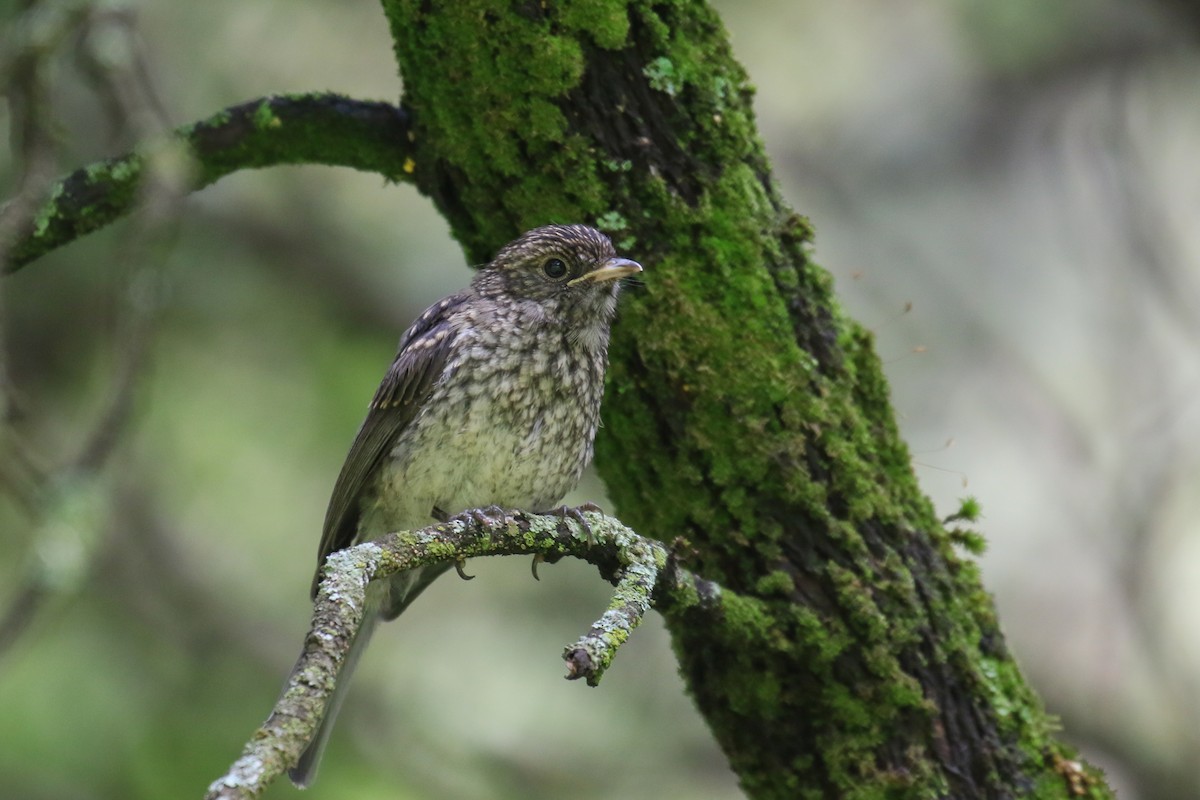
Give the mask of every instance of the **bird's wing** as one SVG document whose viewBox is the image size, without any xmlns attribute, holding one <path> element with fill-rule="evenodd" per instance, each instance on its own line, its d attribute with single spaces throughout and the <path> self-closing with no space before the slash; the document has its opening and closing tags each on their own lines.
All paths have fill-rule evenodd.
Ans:
<svg viewBox="0 0 1200 800">
<path fill-rule="evenodd" d="M 465 294 L 459 294 L 444 299 L 427 309 L 402 336 L 397 355 L 377 390 L 336 481 L 326 514 L 311 595 L 316 596 L 323 565 L 327 556 L 354 543 L 360 514 L 360 498 L 368 482 L 399 436 L 414 419 L 443 371 L 454 337 L 449 321 L 450 313 L 467 299 Z"/>
</svg>

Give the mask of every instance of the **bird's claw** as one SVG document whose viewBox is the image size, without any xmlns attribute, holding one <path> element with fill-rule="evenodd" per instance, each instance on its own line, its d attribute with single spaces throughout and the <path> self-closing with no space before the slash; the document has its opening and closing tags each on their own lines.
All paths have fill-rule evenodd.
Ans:
<svg viewBox="0 0 1200 800">
<path fill-rule="evenodd" d="M 459 521 L 469 525 L 493 526 L 502 521 L 508 514 L 507 510 L 497 504 L 493 504 L 482 508 L 469 509 L 451 516 L 441 512 L 442 516 L 438 521 L 443 522 Z M 435 507 L 434 512 L 441 511 Z"/>
<path fill-rule="evenodd" d="M 534 580 L 540 581 L 540 578 L 538 574 L 538 565 L 546 560 L 543 553 L 538 553 L 533 556 L 531 567 L 531 570 Z"/>
<path fill-rule="evenodd" d="M 574 507 L 562 506 L 549 512 L 557 515 L 564 520 L 572 519 L 579 523 L 585 532 L 588 548 L 595 543 L 593 532 L 589 523 L 583 515 L 584 511 L 599 513 L 603 513 L 601 507 L 589 501 Z"/>
<path fill-rule="evenodd" d="M 473 580 L 476 577 L 473 575 L 469 575 L 465 573 L 465 568 L 466 558 L 460 558 L 455 561 L 454 567 L 457 573 L 460 578 L 465 581 Z"/>
<path fill-rule="evenodd" d="M 468 525 L 493 526 L 505 518 L 507 512 L 500 506 L 494 504 L 483 508 L 469 509 L 458 514 L 451 516 L 435 506 L 432 513 L 435 519 L 443 523 L 458 521 Z M 457 558 L 454 564 L 455 570 L 461 579 L 467 581 L 474 579 L 475 575 L 468 575 L 465 571 L 466 558 Z"/>
</svg>

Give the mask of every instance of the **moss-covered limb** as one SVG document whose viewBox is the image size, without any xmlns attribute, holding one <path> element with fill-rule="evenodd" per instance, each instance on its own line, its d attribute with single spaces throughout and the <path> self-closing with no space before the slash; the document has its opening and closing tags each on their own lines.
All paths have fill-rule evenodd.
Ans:
<svg viewBox="0 0 1200 800">
<path fill-rule="evenodd" d="M 589 685 L 596 686 L 615 655 L 616 650 L 628 637 L 644 616 L 650 605 L 661 570 L 667 563 L 666 551 L 660 544 L 639 537 L 622 548 L 622 564 L 617 576 L 617 589 L 608 609 L 582 638 L 564 650 L 564 660 L 568 663 L 568 679 L 585 678 Z"/>
<path fill-rule="evenodd" d="M 408 116 L 400 109 L 384 102 L 362 101 L 328 93 L 265 97 L 223 110 L 210 118 L 176 129 L 165 142 L 78 169 L 53 185 L 47 199 L 8 249 L 7 271 L 14 271 L 54 249 L 101 228 L 133 211 L 139 199 L 139 189 L 154 153 L 173 144 L 183 144 L 191 160 L 190 186 L 200 189 L 237 170 L 287 164 L 311 163 L 350 167 L 379 173 L 393 181 L 407 179 L 411 146 Z"/>
<path fill-rule="evenodd" d="M 755 129 L 749 86 L 714 12 L 699 0 L 587 0 L 515 4 L 498 0 L 445 4 L 383 0 L 416 129 L 415 158 L 417 185 L 436 201 L 474 262 L 529 226 L 552 221 L 590 221 L 610 232 L 620 248 L 648 266 L 642 283 L 627 293 L 615 334 L 597 463 L 621 514 L 645 535 L 687 538 L 687 566 L 737 593 L 737 601 L 721 606 L 732 622 L 713 630 L 685 608 L 667 615 L 684 677 L 749 794 L 756 797 L 1069 797 L 1076 786 L 1054 766 L 1072 758 L 1051 736 L 1053 726 L 1012 661 L 973 563 L 959 556 L 916 483 L 869 333 L 842 315 L 828 275 L 810 259 L 811 226 L 780 199 Z"/>
<path fill-rule="evenodd" d="M 245 800 L 259 796 L 277 777 L 294 764 L 313 735 L 334 687 L 335 679 L 363 619 L 367 583 L 416 567 L 460 563 L 467 558 L 498 555 L 533 555 L 551 562 L 569 555 L 599 566 L 601 574 L 618 586 L 613 602 L 600 620 L 578 642 L 563 651 L 572 677 L 584 677 L 593 686 L 653 602 L 663 609 L 690 609 L 716 625 L 721 618 L 721 605 L 731 597 L 682 569 L 661 544 L 641 537 L 613 517 L 588 512 L 579 519 L 561 515 L 528 515 L 520 513 L 496 518 L 473 514 L 413 532 L 402 532 L 331 554 L 326 562 L 303 651 L 276 706 L 227 773 L 208 787 L 207 800 Z"/>
</svg>

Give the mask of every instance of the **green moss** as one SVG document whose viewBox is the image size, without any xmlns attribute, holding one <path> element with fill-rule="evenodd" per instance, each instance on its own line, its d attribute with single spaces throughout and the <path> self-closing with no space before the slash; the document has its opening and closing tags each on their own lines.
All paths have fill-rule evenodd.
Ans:
<svg viewBox="0 0 1200 800">
<path fill-rule="evenodd" d="M 268 130 L 280 127 L 282 123 L 271 108 L 269 98 L 267 98 L 260 103 L 255 111 L 253 121 L 255 128 L 261 131 Z"/>
<path fill-rule="evenodd" d="M 985 682 L 985 689 L 1002 727 L 1010 731 L 1026 732 L 1039 730 L 1042 713 L 1040 706 L 1028 690 L 1016 664 L 1012 661 L 982 656 L 978 663 L 978 669 Z M 1046 743 L 1039 739 L 1030 743 L 1039 748 Z"/>
<path fill-rule="evenodd" d="M 987 546 L 987 542 L 984 536 L 978 532 L 969 528 L 955 527 L 947 531 L 949 538 L 953 543 L 962 547 L 975 556 L 980 556 L 984 554 Z M 981 507 L 976 498 L 969 496 L 962 499 L 958 510 L 943 521 L 947 524 L 957 521 L 977 522 L 981 516 Z"/>
<path fill-rule="evenodd" d="M 755 594 L 760 597 L 781 596 L 787 596 L 794 588 L 793 580 L 789 574 L 781 570 L 775 570 L 760 578 L 755 585 Z"/>
<path fill-rule="evenodd" d="M 963 520 L 974 523 L 979 521 L 981 514 L 981 506 L 978 500 L 972 496 L 968 496 L 961 499 L 959 510 L 945 521 L 947 522 Z"/>
<path fill-rule="evenodd" d="M 786 620 L 785 629 L 801 643 L 806 652 L 805 656 L 812 669 L 819 671 L 832 665 L 850 646 L 852 642 L 848 634 L 842 627 L 829 624 L 809 608 L 795 607 L 786 612 Z"/>
<path fill-rule="evenodd" d="M 780 709 L 779 701 L 781 693 L 780 678 L 772 673 L 762 671 L 758 665 L 748 665 L 749 669 L 743 674 L 744 680 L 734 682 L 729 695 L 731 710 L 739 714 L 761 718 L 769 719 L 779 713 Z"/>
<path fill-rule="evenodd" d="M 870 642 L 876 641 L 888 631 L 888 621 L 880 612 L 869 592 L 856 574 L 836 564 L 829 564 L 827 571 L 838 593 L 839 604 L 851 625 L 856 626 L 856 633 L 864 640 Z"/>
<path fill-rule="evenodd" d="M 652 88 L 673 97 L 677 94 L 679 77 L 671 60 L 664 56 L 660 56 L 643 67 L 643 73 L 647 78 Z"/>
<path fill-rule="evenodd" d="M 774 624 L 772 615 L 769 609 L 761 603 L 750 599 L 731 594 L 726 597 L 722 607 L 725 617 L 734 637 L 747 641 L 762 641 L 766 639 Z"/>
<path fill-rule="evenodd" d="M 599 47 L 609 50 L 618 50 L 626 45 L 630 27 L 629 18 L 622 3 L 570 3 L 559 11 L 561 24 L 568 30 L 587 34 Z"/>
<path fill-rule="evenodd" d="M 976 531 L 966 528 L 960 528 L 956 527 L 947 531 L 949 538 L 956 544 L 961 546 L 973 555 L 977 556 L 981 556 L 986 552 L 987 546 L 987 540 L 983 535 Z"/>
<path fill-rule="evenodd" d="M 106 180 L 124 183 L 135 181 L 140 177 L 143 166 L 143 158 L 139 156 L 135 156 L 111 160 L 97 164 L 90 165 L 85 169 L 89 183 L 98 183 Z"/>
<path fill-rule="evenodd" d="M 35 234 L 40 237 L 45 235 L 55 217 L 58 202 L 62 196 L 65 188 L 62 182 L 55 184 L 47 203 L 43 204 L 38 210 L 33 221 Z"/>
<path fill-rule="evenodd" d="M 531 58 L 521 66 L 528 82 L 524 88 L 530 95 L 560 96 L 576 86 L 583 74 L 583 61 L 581 45 L 575 38 L 567 36 L 541 35 L 532 45 L 537 51 L 536 57 Z"/>
<path fill-rule="evenodd" d="M 210 127 L 219 127 L 228 124 L 231 119 L 231 116 L 228 110 L 222 110 L 211 116 L 199 124 L 203 124 Z M 195 126 L 190 126 L 194 130 Z"/>
<path fill-rule="evenodd" d="M 603 231 L 610 234 L 617 234 L 628 229 L 629 223 L 621 213 L 615 210 L 611 210 L 596 218 L 595 223 L 596 227 Z"/>
</svg>

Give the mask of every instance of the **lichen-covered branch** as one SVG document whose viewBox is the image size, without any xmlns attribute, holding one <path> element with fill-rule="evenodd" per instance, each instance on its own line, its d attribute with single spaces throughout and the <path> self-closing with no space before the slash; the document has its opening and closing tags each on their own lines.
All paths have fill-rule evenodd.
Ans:
<svg viewBox="0 0 1200 800">
<path fill-rule="evenodd" d="M 495 519 L 480 515 L 466 516 L 416 531 L 398 533 L 334 553 L 327 559 L 303 653 L 272 713 L 252 737 L 229 771 L 210 786 L 206 800 L 242 800 L 259 796 L 273 780 L 293 765 L 314 733 L 354 635 L 362 623 L 367 583 L 415 567 L 459 562 L 472 556 L 531 555 L 551 562 L 570 555 L 598 566 L 602 576 L 618 587 L 612 603 L 599 621 L 576 643 L 565 650 L 569 678 L 584 678 L 594 687 L 619 648 L 652 605 L 667 613 L 707 614 L 717 621 L 724 596 L 715 585 L 687 573 L 662 544 L 639 536 L 616 519 L 595 512 L 582 515 L 588 526 L 567 515 L 528 515 L 518 512 Z"/>
<path fill-rule="evenodd" d="M 404 110 L 388 103 L 356 100 L 332 93 L 268 96 L 224 110 L 207 119 L 176 129 L 166 141 L 80 168 L 53 184 L 48 197 L 3 249 L 9 255 L 3 271 L 14 271 L 53 250 L 101 228 L 131 212 L 139 203 L 141 182 L 154 155 L 182 145 L 190 161 L 188 183 L 191 189 L 200 189 L 237 170 L 287 164 L 323 164 L 376 172 L 393 181 L 405 180 L 411 168 L 410 122 Z M 11 211 L 7 206 L 0 210 L 0 219 Z"/>
<path fill-rule="evenodd" d="M 565 649 L 563 657 L 568 666 L 568 679 L 585 678 L 589 685 L 595 686 L 604 672 L 611 663 L 617 648 L 622 644 L 650 607 L 652 596 L 663 568 L 675 562 L 665 558 L 666 550 L 660 543 L 632 535 L 622 535 L 619 540 L 617 552 L 622 564 L 615 594 L 611 603 L 603 615 L 580 640 Z M 669 574 L 669 587 L 675 585 L 678 574 L 673 572 Z"/>
</svg>

